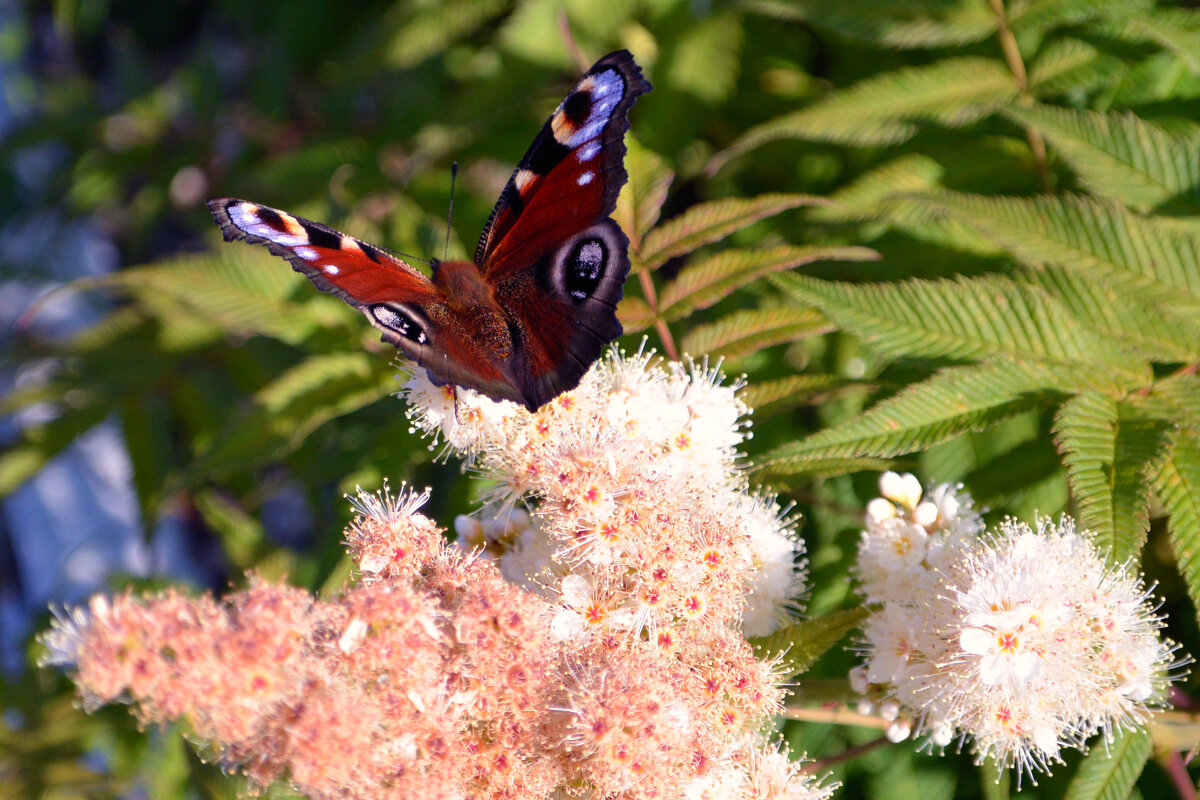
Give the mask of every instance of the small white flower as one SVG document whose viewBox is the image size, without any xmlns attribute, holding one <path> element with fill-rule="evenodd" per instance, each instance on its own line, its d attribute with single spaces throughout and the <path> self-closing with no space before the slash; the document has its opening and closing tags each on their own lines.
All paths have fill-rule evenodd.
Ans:
<svg viewBox="0 0 1200 800">
<path fill-rule="evenodd" d="M 359 647 L 366 635 L 369 629 L 368 623 L 356 617 L 348 625 L 342 636 L 339 638 L 338 645 L 339 650 L 344 654 L 349 654 Z"/>
<path fill-rule="evenodd" d="M 886 498 L 911 511 L 917 506 L 922 494 L 922 488 L 918 479 L 910 473 L 901 474 L 889 471 L 882 474 L 880 480 L 880 493 Z"/>
</svg>

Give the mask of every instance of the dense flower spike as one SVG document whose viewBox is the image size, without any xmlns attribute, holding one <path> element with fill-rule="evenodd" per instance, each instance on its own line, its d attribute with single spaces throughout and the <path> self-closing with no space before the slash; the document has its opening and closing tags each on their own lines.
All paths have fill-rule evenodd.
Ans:
<svg viewBox="0 0 1200 800">
<path fill-rule="evenodd" d="M 1142 724 L 1151 708 L 1163 702 L 1173 663 L 1174 646 L 1159 639 L 1160 622 L 1147 591 L 1126 567 L 1106 566 L 1085 532 L 1079 534 L 1068 517 L 1058 524 L 1040 519 L 1037 530 L 1008 519 L 993 533 L 982 535 L 982 520 L 960 488 L 942 484 L 924 496 L 914 476 L 886 473 L 880 481 L 882 496 L 869 504 L 859 550 L 858 572 L 865 595 L 879 607 L 864 625 L 866 664 L 852 674 L 852 683 L 894 721 L 889 734 L 900 740 L 912 732 L 941 747 L 958 737 L 968 738 L 978 759 L 990 756 L 1029 775 L 1060 761 L 1063 747 L 1081 747 L 1098 731 L 1111 741 L 1114 730 Z"/>
<path fill-rule="evenodd" d="M 640 354 L 601 362 L 577 388 L 535 413 L 460 391 L 456 398 L 418 378 L 408 383 L 411 418 L 492 480 L 486 514 L 456 519 L 457 546 L 418 511 L 427 494 L 359 493 L 347 539 L 359 579 L 340 596 L 320 601 L 301 591 L 259 581 L 221 601 L 168 594 L 94 601 L 88 610 L 67 614 L 45 638 L 52 662 L 76 666 L 78 684 L 89 705 L 128 699 L 146 722 L 186 718 L 196 733 L 261 785 L 284 776 L 311 798 L 761 797 L 825 798 L 832 789 L 800 773 L 785 752 L 765 744 L 760 732 L 782 704 L 773 664 L 759 660 L 743 636 L 768 632 L 790 617 L 802 588 L 801 546 L 774 498 L 749 493 L 735 465 L 748 411 L 715 370 L 656 365 Z"/>
</svg>

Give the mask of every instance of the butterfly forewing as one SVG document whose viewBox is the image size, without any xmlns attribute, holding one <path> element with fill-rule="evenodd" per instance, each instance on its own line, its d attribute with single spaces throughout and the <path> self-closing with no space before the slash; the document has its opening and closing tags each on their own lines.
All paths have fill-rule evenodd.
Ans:
<svg viewBox="0 0 1200 800">
<path fill-rule="evenodd" d="M 544 125 L 504 189 L 477 246 L 475 260 L 487 276 L 496 279 L 527 268 L 571 236 L 612 214 L 621 188 L 626 181 L 624 135 L 629 126 L 627 115 L 636 98 L 652 88 L 628 51 L 621 50 L 603 57 L 580 79 Z"/>
</svg>

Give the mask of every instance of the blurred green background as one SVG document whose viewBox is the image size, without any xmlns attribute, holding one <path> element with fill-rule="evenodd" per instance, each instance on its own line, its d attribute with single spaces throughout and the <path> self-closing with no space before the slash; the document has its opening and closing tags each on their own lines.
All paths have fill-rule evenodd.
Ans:
<svg viewBox="0 0 1200 800">
<path fill-rule="evenodd" d="M 473 507 L 474 480 L 412 433 L 396 391 L 392 354 L 360 316 L 259 249 L 223 244 L 202 202 L 211 195 L 241 196 L 318 220 L 406 254 L 441 256 L 453 161 L 460 164 L 449 255 L 468 257 L 500 190 L 541 124 L 589 62 L 618 47 L 630 48 L 655 87 L 631 112 L 631 188 L 661 200 L 660 225 L 712 210 L 733 214 L 731 225 L 656 260 L 647 254 L 626 287 L 624 347 L 677 348 L 748 376 L 747 402 L 756 407 L 750 460 L 828 428 L 971 354 L 911 355 L 853 333 L 853 326 L 763 276 L 803 263 L 806 274 L 853 282 L 1017 274 L 1057 261 L 1032 247 L 1018 224 L 996 233 L 997 209 L 953 200 L 1004 195 L 1018 205 L 1034 195 L 1071 196 L 1193 236 L 1200 181 L 1200 14 L 1151 2 L 930 0 L 605 0 L 452 0 L 448 2 L 156 2 L 0 2 L 0 319 L 6 327 L 0 360 L 0 630 L 0 798 L 234 798 L 239 782 L 201 759 L 176 730 L 142 732 L 120 707 L 84 716 L 62 675 L 32 668 L 49 601 L 76 602 L 97 589 L 184 581 L 204 590 L 241 584 L 248 569 L 327 592 L 348 575 L 338 534 L 351 515 L 344 493 L 390 480 L 434 487 L 427 513 L 445 525 Z M 1011 403 L 998 412 L 904 448 L 830 456 L 817 465 L 753 475 L 796 505 L 810 556 L 813 613 L 855 603 L 847 580 L 863 506 L 884 466 L 916 471 L 924 481 L 963 481 L 992 518 L 1077 511 L 1051 406 Z M 906 743 L 836 766 L 842 796 L 932 800 L 1003 795 L 966 756 L 916 754 Z M 1174 637 L 1198 653 L 1195 616 L 1157 503 L 1145 515 L 1143 567 L 1165 597 Z M 793 747 L 825 759 L 876 737 L 874 731 L 807 723 L 787 726 Z M 1197 356 L 1189 331 L 1152 359 L 1159 376 Z M 1078 759 L 1024 796 L 1060 797 Z M 833 652 L 809 676 L 842 679 L 853 656 Z M 1163 772 L 1151 766 L 1134 791 L 1152 798 L 1170 790 Z M 800 193 L 839 201 L 815 206 Z"/>
</svg>

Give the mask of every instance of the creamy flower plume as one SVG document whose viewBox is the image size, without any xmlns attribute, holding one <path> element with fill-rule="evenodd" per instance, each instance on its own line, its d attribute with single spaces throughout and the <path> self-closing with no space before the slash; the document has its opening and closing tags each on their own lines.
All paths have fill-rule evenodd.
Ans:
<svg viewBox="0 0 1200 800">
<path fill-rule="evenodd" d="M 1030 775 L 1060 761 L 1063 747 L 1081 747 L 1098 731 L 1111 740 L 1114 730 L 1142 724 L 1151 708 L 1163 702 L 1173 665 L 1174 646 L 1159 639 L 1161 620 L 1155 613 L 1147 590 L 1127 567 L 1107 567 L 1086 534 L 1077 533 L 1070 518 L 1058 524 L 1040 519 L 1037 530 L 1008 519 L 995 532 L 981 536 L 983 525 L 968 496 L 949 484 L 936 487 L 924 498 L 916 478 L 888 473 L 880 480 L 883 497 L 869 503 L 859 550 L 858 573 L 868 600 L 879 605 L 864 627 L 866 664 L 852 675 L 852 683 L 881 709 L 891 708 L 896 737 L 925 734 L 932 745 L 944 746 L 957 737 L 969 738 L 973 752 Z"/>
<path fill-rule="evenodd" d="M 438 436 L 491 481 L 486 512 L 456 519 L 457 545 L 418 510 L 428 495 L 407 491 L 358 494 L 347 538 L 358 580 L 337 597 L 319 600 L 299 590 L 260 581 L 220 601 L 172 593 L 140 598 L 128 594 L 67 614 L 45 638 L 53 662 L 73 665 L 88 706 L 128 700 L 146 722 L 186 718 L 196 733 L 262 785 L 284 777 L 311 798 L 512 797 L 756 797 L 825 798 L 831 790 L 797 771 L 785 752 L 766 745 L 759 732 L 782 705 L 774 665 L 757 659 L 743 633 L 765 633 L 789 617 L 802 587 L 799 542 L 774 498 L 750 493 L 735 466 L 747 410 L 714 370 L 656 365 L 642 354 L 605 360 L 577 388 L 535 413 L 460 391 L 457 398 L 416 378 L 406 388 L 414 424 Z"/>
</svg>

